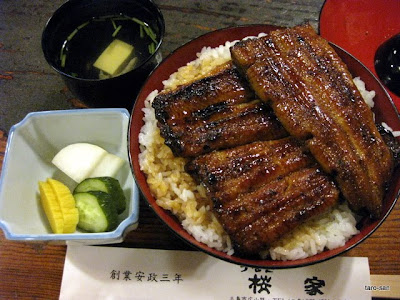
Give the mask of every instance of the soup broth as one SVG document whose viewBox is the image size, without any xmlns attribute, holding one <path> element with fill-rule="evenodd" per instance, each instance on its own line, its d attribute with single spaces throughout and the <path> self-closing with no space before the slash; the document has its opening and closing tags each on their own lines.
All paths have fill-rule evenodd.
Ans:
<svg viewBox="0 0 400 300">
<path fill-rule="evenodd" d="M 106 73 L 93 66 L 96 60 L 111 43 L 116 39 L 120 40 L 134 47 L 133 54 L 126 69 L 121 73 L 131 70 L 138 66 L 147 58 L 154 53 L 159 41 L 157 34 L 148 24 L 138 19 L 120 15 L 113 15 L 93 18 L 74 29 L 66 38 L 60 51 L 59 63 L 64 72 L 75 77 L 89 79 L 99 79 L 111 77 L 111 75 Z"/>
</svg>

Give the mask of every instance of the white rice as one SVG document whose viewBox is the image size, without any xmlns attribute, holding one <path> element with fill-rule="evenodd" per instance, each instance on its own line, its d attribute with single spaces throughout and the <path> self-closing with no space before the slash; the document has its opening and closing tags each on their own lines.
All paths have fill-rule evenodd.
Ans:
<svg viewBox="0 0 400 300">
<path fill-rule="evenodd" d="M 223 45 L 214 48 L 208 47 L 203 47 L 200 52 L 196 54 L 197 58 L 186 65 L 180 68 L 174 73 L 170 75 L 169 79 L 163 81 L 164 86 L 164 90 L 175 89 L 179 85 L 186 84 L 193 81 L 206 76 L 217 66 L 221 65 L 231 60 L 231 56 L 229 48 L 235 44 L 237 40 L 233 41 L 228 41 Z M 261 33 L 256 37 L 261 37 L 266 35 L 265 33 Z M 250 36 L 244 39 L 255 38 Z"/>
<path fill-rule="evenodd" d="M 144 123 L 139 135 L 139 140 L 141 151 L 139 155 L 139 162 L 141 169 L 147 176 L 147 182 L 156 200 L 157 204 L 163 208 L 171 211 L 182 222 L 182 226 L 197 240 L 211 247 L 228 253 L 233 254 L 231 242 L 229 237 L 224 231 L 221 225 L 211 211 L 212 204 L 206 195 L 205 188 L 201 185 L 196 185 L 192 178 L 184 171 L 185 159 L 174 156 L 169 147 L 164 144 L 164 139 L 160 136 L 160 132 L 157 126 L 157 121 L 151 103 L 159 91 L 153 91 L 147 98 L 145 102 L 144 115 Z"/>
<path fill-rule="evenodd" d="M 264 254 L 268 253 L 273 260 L 292 260 L 305 258 L 319 253 L 327 249 L 331 250 L 342 246 L 354 235 L 358 233 L 356 226 L 356 218 L 346 204 L 341 204 L 328 212 L 299 226 L 279 241 Z"/>
<path fill-rule="evenodd" d="M 358 89 L 360 91 L 361 95 L 367 104 L 371 109 L 374 107 L 374 103 L 373 99 L 375 96 L 375 91 L 367 91 L 365 85 L 365 84 L 361 79 L 360 77 L 355 77 L 353 80 L 353 81 Z"/>
<path fill-rule="evenodd" d="M 154 90 L 147 98 L 145 102 L 144 115 L 144 124 L 139 135 L 140 150 L 139 161 L 142 171 L 146 174 L 148 183 L 156 199 L 157 204 L 175 214 L 182 223 L 183 227 L 197 240 L 213 248 L 232 254 L 233 250 L 231 240 L 211 211 L 212 203 L 207 199 L 204 187 L 197 185 L 184 170 L 185 159 L 174 157 L 171 150 L 164 144 L 164 140 L 160 135 L 153 109 L 150 104 L 159 92 Z M 342 246 L 354 235 L 358 233 L 355 216 L 346 204 L 341 204 L 327 212 L 310 220 L 297 228 L 261 254 L 274 260 L 294 260 L 308 257 L 328 249 L 332 249 Z M 226 63 L 231 59 L 229 48 L 237 41 L 232 41 L 215 48 L 205 47 L 197 54 L 197 59 L 180 68 L 163 82 L 164 90 L 174 89 L 178 86 L 204 77 L 217 66 Z M 373 99 L 375 92 L 366 90 L 364 82 L 359 78 L 355 78 L 354 81 L 369 106 L 373 108 Z"/>
<path fill-rule="evenodd" d="M 399 137 L 400 135 L 400 131 L 394 131 L 387 123 L 383 122 L 381 123 L 384 128 L 388 130 L 392 133 L 394 137 Z"/>
<path fill-rule="evenodd" d="M 374 102 L 373 98 L 376 96 L 375 91 L 367 91 L 365 85 L 365 84 L 361 79 L 360 77 L 355 77 L 353 80 L 365 101 L 371 109 L 374 107 Z M 399 137 L 400 135 L 400 131 L 394 131 L 387 123 L 383 122 L 381 124 L 384 128 L 392 133 L 394 137 Z"/>
</svg>

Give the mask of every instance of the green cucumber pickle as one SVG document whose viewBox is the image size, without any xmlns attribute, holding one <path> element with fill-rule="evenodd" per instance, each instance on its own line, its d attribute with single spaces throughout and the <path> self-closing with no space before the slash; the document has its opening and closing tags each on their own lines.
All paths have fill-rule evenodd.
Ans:
<svg viewBox="0 0 400 300">
<path fill-rule="evenodd" d="M 75 188 L 74 193 L 86 192 L 93 191 L 101 191 L 110 194 L 112 198 L 115 203 L 117 209 L 117 213 L 120 214 L 126 209 L 126 199 L 124 193 L 118 180 L 114 178 L 110 177 L 98 177 L 94 178 L 88 178 L 84 180 Z"/>
<path fill-rule="evenodd" d="M 87 192 L 80 192 L 73 194 L 76 202 L 76 206 L 79 212 L 79 221 L 77 226 L 81 229 L 90 232 L 105 232 L 114 230 L 118 225 L 118 213 L 114 202 L 110 194 L 100 191 L 91 191 Z"/>
</svg>

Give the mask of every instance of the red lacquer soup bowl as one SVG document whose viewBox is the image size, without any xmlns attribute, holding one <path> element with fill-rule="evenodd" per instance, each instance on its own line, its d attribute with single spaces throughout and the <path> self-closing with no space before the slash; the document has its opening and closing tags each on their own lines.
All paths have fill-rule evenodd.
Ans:
<svg viewBox="0 0 400 300">
<path fill-rule="evenodd" d="M 142 110 L 144 106 L 144 101 L 153 90 L 161 91 L 163 87 L 162 81 L 168 79 L 170 75 L 178 70 L 178 68 L 197 58 L 196 53 L 200 52 L 204 46 L 215 47 L 222 45 L 227 41 L 239 40 L 247 36 L 256 36 L 262 32 L 268 33 L 278 27 L 266 25 L 254 25 L 250 26 L 226 28 L 205 34 L 177 49 L 164 60 L 153 72 L 149 77 L 138 96 L 132 112 L 129 133 L 129 146 L 131 166 L 138 185 L 148 203 L 163 222 L 180 237 L 196 248 L 222 260 L 237 264 L 255 267 L 274 268 L 291 268 L 313 264 L 327 260 L 345 252 L 359 244 L 374 232 L 384 221 L 394 206 L 399 195 L 400 183 L 400 173 L 398 169 L 394 174 L 392 182 L 386 194 L 383 217 L 376 220 L 372 220 L 366 217 L 359 221 L 358 226 L 360 232 L 349 240 L 342 247 L 331 250 L 327 250 L 319 254 L 304 259 L 289 261 L 276 261 L 268 259 L 251 259 L 225 253 L 212 248 L 196 240 L 185 230 L 177 219 L 170 213 L 157 205 L 146 181 L 146 176 L 140 169 L 138 158 L 140 152 L 138 136 L 143 123 L 144 114 Z M 376 91 L 374 111 L 378 123 L 385 122 L 394 130 L 400 130 L 400 120 L 397 112 L 388 94 L 371 72 L 352 56 L 340 48 L 332 44 L 336 51 L 347 65 L 354 77 L 359 76 L 365 82 L 367 90 L 372 90 Z"/>
</svg>

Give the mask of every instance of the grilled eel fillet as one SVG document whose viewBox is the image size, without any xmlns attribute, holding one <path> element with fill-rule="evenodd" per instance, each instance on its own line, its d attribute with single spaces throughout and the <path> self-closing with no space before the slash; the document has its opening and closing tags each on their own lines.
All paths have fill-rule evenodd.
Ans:
<svg viewBox="0 0 400 300">
<path fill-rule="evenodd" d="M 339 192 L 332 180 L 319 169 L 317 164 L 313 158 L 295 138 L 289 137 L 277 140 L 256 142 L 234 148 L 213 152 L 198 157 L 186 164 L 186 170 L 199 183 L 205 185 L 208 195 L 213 201 L 215 214 L 232 240 L 237 251 L 242 254 L 250 255 L 259 253 L 292 229 L 310 218 L 327 210 L 336 204 L 338 200 Z"/>
<path fill-rule="evenodd" d="M 222 149 L 244 144 L 258 140 L 266 140 L 284 137 L 288 134 L 277 120 L 270 107 L 258 100 L 254 100 L 254 94 L 249 88 L 247 83 L 239 74 L 235 67 L 230 64 L 220 72 L 169 92 L 161 93 L 154 99 L 153 104 L 161 135 L 165 140 L 165 144 L 171 148 L 175 156 L 192 157 L 217 149 Z"/>
<path fill-rule="evenodd" d="M 367 210 L 372 217 L 379 217 L 382 212 L 382 204 L 386 185 L 391 176 L 393 165 L 392 155 L 375 126 L 372 113 L 358 91 L 346 66 L 327 41 L 317 35 L 311 26 L 307 24 L 288 29 L 276 30 L 265 37 L 238 42 L 231 49 L 233 62 L 246 76 L 252 88 L 260 99 L 270 104 L 279 120 L 291 135 L 304 141 L 313 155 L 327 173 L 332 174 L 345 198 L 354 211 Z"/>
</svg>

